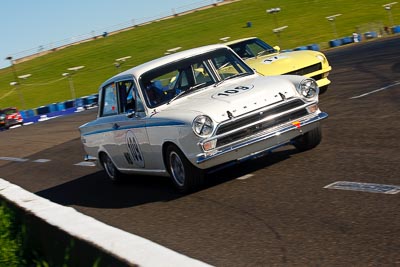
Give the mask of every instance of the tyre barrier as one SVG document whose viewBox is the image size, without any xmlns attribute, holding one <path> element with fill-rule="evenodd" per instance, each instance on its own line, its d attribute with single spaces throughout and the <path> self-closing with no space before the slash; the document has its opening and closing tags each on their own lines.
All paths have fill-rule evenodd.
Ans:
<svg viewBox="0 0 400 267">
<path fill-rule="evenodd" d="M 35 110 L 30 109 L 28 110 L 24 110 L 20 111 L 22 117 L 25 121 L 28 118 L 33 117 L 37 115 L 35 111 Z"/>
<path fill-rule="evenodd" d="M 306 46 L 299 46 L 301 47 L 297 47 L 293 50 L 295 51 L 299 51 L 308 50 L 308 47 Z"/>
<path fill-rule="evenodd" d="M 37 115 L 44 115 L 50 112 L 50 110 L 48 106 L 42 106 L 36 109 L 37 111 Z"/>
<path fill-rule="evenodd" d="M 319 51 L 320 51 L 320 48 L 318 44 L 312 44 L 307 46 L 308 50 Z"/>
<path fill-rule="evenodd" d="M 329 40 L 329 45 L 330 47 L 334 47 L 341 46 L 342 44 L 342 40 L 340 39 L 335 39 L 330 41 Z"/>
<path fill-rule="evenodd" d="M 24 124 L 37 123 L 35 122 L 41 121 L 45 118 L 49 118 L 67 115 L 76 112 L 78 107 L 80 110 L 95 106 L 98 104 L 98 94 L 92 94 L 94 95 L 85 96 L 74 100 L 70 100 L 51 104 L 32 109 L 24 110 L 20 110 L 21 115 L 24 120 Z"/>
<path fill-rule="evenodd" d="M 65 108 L 66 109 L 68 109 L 74 107 L 75 101 L 73 100 L 69 100 L 64 102 Z"/>
<path fill-rule="evenodd" d="M 378 37 L 377 33 L 372 31 L 373 32 L 365 32 L 364 34 L 364 38 L 366 39 L 370 39 Z"/>
<path fill-rule="evenodd" d="M 393 34 L 400 33 L 400 25 L 396 26 L 393 26 L 392 28 L 392 32 L 395 33 Z"/>
<path fill-rule="evenodd" d="M 57 103 L 53 103 L 53 104 L 48 105 L 49 109 L 49 112 L 53 112 L 58 111 L 58 107 Z"/>
<path fill-rule="evenodd" d="M 353 37 L 345 37 L 341 39 L 342 43 L 342 45 L 344 45 L 349 44 L 354 42 L 354 41 Z"/>
</svg>

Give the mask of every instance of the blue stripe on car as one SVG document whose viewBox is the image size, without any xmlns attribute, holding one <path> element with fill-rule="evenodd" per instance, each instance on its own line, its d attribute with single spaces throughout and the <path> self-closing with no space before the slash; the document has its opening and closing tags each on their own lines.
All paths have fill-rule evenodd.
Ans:
<svg viewBox="0 0 400 267">
<path fill-rule="evenodd" d="M 146 128 L 155 127 L 175 126 L 181 126 L 185 125 L 185 123 L 178 121 L 169 121 L 167 122 L 157 122 L 145 124 L 121 127 L 117 128 L 118 129 L 113 128 L 113 127 L 96 131 L 90 132 L 83 134 L 83 136 L 87 136 L 96 134 L 109 132 L 114 131 L 142 128 L 148 127 Z"/>
</svg>

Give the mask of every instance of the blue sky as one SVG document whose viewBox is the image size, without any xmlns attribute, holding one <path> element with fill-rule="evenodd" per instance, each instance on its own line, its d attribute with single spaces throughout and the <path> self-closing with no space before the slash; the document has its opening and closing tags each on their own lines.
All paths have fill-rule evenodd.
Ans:
<svg viewBox="0 0 400 267">
<path fill-rule="evenodd" d="M 0 69 L 9 66 L 9 61 L 4 59 L 9 56 L 17 57 L 37 52 L 41 49 L 47 49 L 57 46 L 62 43 L 71 42 L 85 36 L 99 35 L 106 31 L 132 25 L 148 19 L 172 15 L 174 11 L 178 12 L 200 6 L 211 4 L 217 2 L 216 0 L 101 0 L 2 0 L 0 4 L 1 13 L 0 18 L 0 36 Z"/>
</svg>

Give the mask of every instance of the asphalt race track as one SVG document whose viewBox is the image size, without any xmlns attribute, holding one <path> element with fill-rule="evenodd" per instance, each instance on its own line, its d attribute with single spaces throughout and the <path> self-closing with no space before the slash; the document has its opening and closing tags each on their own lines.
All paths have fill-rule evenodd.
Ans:
<svg viewBox="0 0 400 267">
<path fill-rule="evenodd" d="M 320 100 L 320 108 L 331 116 L 323 124 L 323 141 L 318 147 L 310 151 L 299 153 L 292 147 L 286 147 L 270 155 L 212 174 L 203 189 L 190 195 L 182 195 L 175 192 L 168 179 L 156 177 L 136 177 L 124 184 L 116 186 L 107 180 L 105 174 L 95 167 L 81 165 L 84 156 L 77 127 L 95 117 L 95 109 L 35 124 L 0 132 L 0 177 L 60 204 L 70 206 L 101 221 L 146 238 L 186 255 L 216 266 L 400 266 L 400 194 L 392 194 L 400 191 L 400 69 L 400 36 L 339 47 L 325 52 L 334 70 L 330 74 L 332 84 Z M 330 189 L 324 187 L 338 181 L 380 184 L 350 187 L 362 191 Z M 391 192 L 383 185 L 393 185 Z"/>
</svg>

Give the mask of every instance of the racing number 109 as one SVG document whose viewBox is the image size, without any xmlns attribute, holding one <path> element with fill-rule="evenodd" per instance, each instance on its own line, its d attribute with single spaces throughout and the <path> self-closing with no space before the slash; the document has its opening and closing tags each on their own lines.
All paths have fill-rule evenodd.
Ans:
<svg viewBox="0 0 400 267">
<path fill-rule="evenodd" d="M 238 86 L 233 89 L 229 89 L 217 94 L 217 96 L 231 96 L 231 95 L 240 93 L 244 91 L 246 91 L 250 89 L 252 89 L 253 86 Z"/>
</svg>

